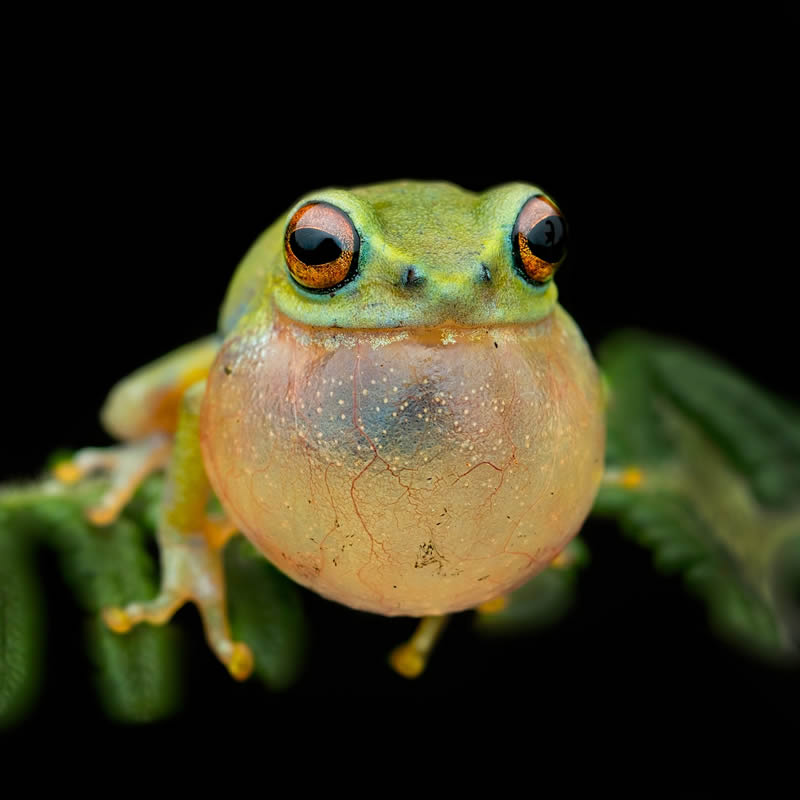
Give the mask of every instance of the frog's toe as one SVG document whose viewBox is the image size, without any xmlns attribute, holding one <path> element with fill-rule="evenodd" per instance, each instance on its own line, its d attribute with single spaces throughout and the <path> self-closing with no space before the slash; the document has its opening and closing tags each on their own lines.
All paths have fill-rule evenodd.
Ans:
<svg viewBox="0 0 800 800">
<path fill-rule="evenodd" d="M 132 603 L 124 607 L 107 607 L 102 611 L 103 620 L 110 629 L 118 634 L 126 633 L 134 626 L 142 622 L 147 622 L 154 625 L 160 625 L 169 621 L 174 614 L 184 603 L 186 598 L 176 593 L 167 591 L 160 594 L 152 601 L 144 603 Z"/>
<path fill-rule="evenodd" d="M 218 603 L 216 608 L 205 605 L 199 605 L 209 643 L 217 656 L 225 665 L 232 676 L 238 680 L 243 680 L 251 675 L 253 668 L 253 657 L 250 649 L 244 642 L 236 642 L 231 639 L 223 608 Z M 153 601 L 146 603 L 133 603 L 123 607 L 108 607 L 101 612 L 105 623 L 115 633 L 124 634 L 131 630 L 134 625 L 145 622 L 155 625 L 166 624 L 188 598 L 176 592 L 163 592 Z"/>
<path fill-rule="evenodd" d="M 171 446 L 170 438 L 165 434 L 157 433 L 136 442 L 105 448 L 86 448 L 78 451 L 71 460 L 61 462 L 53 468 L 54 476 L 63 483 L 74 483 L 91 474 L 100 472 L 109 474 L 110 485 L 97 504 L 86 511 L 87 516 L 92 523 L 99 526 L 108 525 L 115 521 L 138 487 L 149 474 L 165 466 L 169 457 Z"/>
<path fill-rule="evenodd" d="M 392 651 L 389 657 L 389 662 L 392 668 L 400 675 L 407 678 L 417 678 L 424 672 L 434 646 L 438 640 L 449 619 L 449 615 L 425 617 L 421 620 L 409 641 L 399 646 Z"/>
<path fill-rule="evenodd" d="M 645 470 L 638 466 L 632 465 L 624 468 L 610 468 L 605 471 L 602 482 L 605 487 L 620 488 L 630 490 L 635 490 L 641 488 L 646 481 L 647 477 Z"/>
<path fill-rule="evenodd" d="M 252 673 L 253 657 L 250 649 L 245 643 L 234 641 L 231 635 L 226 606 L 224 574 L 221 557 L 222 546 L 230 534 L 230 525 L 217 519 L 205 526 L 216 532 L 216 541 L 209 539 L 206 532 L 197 534 L 180 534 L 165 525 L 159 532 L 162 566 L 162 590 L 153 600 L 104 609 L 102 615 L 105 623 L 113 632 L 125 634 L 134 626 L 143 622 L 155 625 L 166 624 L 178 609 L 188 602 L 195 603 L 200 613 L 207 641 L 214 652 L 235 679 L 244 680 Z"/>
<path fill-rule="evenodd" d="M 172 591 L 164 591 L 152 601 L 145 603 L 133 603 L 123 607 L 108 607 L 103 610 L 102 617 L 108 628 L 119 634 L 127 634 L 135 625 L 145 622 L 154 625 L 161 625 L 167 623 L 178 609 L 189 599 L 194 600 L 200 610 L 208 642 L 215 653 L 235 679 L 244 680 L 249 677 L 253 669 L 253 654 L 246 643 L 233 641 L 231 637 L 223 603 L 219 599 L 215 602 L 201 601 L 196 597 L 189 597 L 184 594 Z"/>
<path fill-rule="evenodd" d="M 120 634 L 127 633 L 132 627 L 134 622 L 126 609 L 114 606 L 103 609 L 102 614 L 102 618 L 109 629 L 116 633 Z"/>
<path fill-rule="evenodd" d="M 253 670 L 254 662 L 251 649 L 244 642 L 233 642 L 227 641 L 223 652 L 216 651 L 219 658 L 226 666 L 229 672 L 234 679 L 241 681 L 247 679 L 251 674 Z"/>
<path fill-rule="evenodd" d="M 505 609 L 509 604 L 510 600 L 507 595 L 500 595 L 478 605 L 475 610 L 479 613 L 484 614 L 496 614 Z"/>
<path fill-rule="evenodd" d="M 84 476 L 83 472 L 73 459 L 62 461 L 54 465 L 52 469 L 53 476 L 62 483 L 67 485 L 76 483 Z"/>
<path fill-rule="evenodd" d="M 424 656 L 410 644 L 406 643 L 395 648 L 390 655 L 390 663 L 393 669 L 400 675 L 407 678 L 416 678 L 424 671 L 426 664 L 426 660 Z"/>
<path fill-rule="evenodd" d="M 567 548 L 565 548 L 553 558 L 550 563 L 550 567 L 556 569 L 565 569 L 575 564 L 576 560 L 575 555 Z"/>
</svg>

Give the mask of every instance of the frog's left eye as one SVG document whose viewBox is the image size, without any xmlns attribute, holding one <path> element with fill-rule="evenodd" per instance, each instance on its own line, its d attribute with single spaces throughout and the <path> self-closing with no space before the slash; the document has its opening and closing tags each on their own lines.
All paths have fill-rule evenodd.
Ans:
<svg viewBox="0 0 800 800">
<path fill-rule="evenodd" d="M 566 223 L 559 209 L 548 200 L 541 196 L 536 196 L 529 199 L 520 211 L 512 232 L 512 241 L 515 264 L 522 275 L 535 285 L 542 285 L 551 278 L 566 256 Z"/>
<path fill-rule="evenodd" d="M 286 231 L 284 243 L 286 261 L 292 277 L 302 286 L 312 290 L 327 291 L 337 287 L 353 277 L 357 268 L 360 240 L 357 231 L 347 214 L 333 205 L 323 202 L 313 202 L 303 206 L 292 216 Z"/>
</svg>

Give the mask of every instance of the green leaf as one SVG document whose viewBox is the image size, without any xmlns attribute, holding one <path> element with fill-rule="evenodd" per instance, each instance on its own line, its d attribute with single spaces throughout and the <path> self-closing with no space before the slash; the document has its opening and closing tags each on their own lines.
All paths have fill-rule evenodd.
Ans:
<svg viewBox="0 0 800 800">
<path fill-rule="evenodd" d="M 145 548 L 145 534 L 133 522 L 123 517 L 108 528 L 94 528 L 84 523 L 66 524 L 59 528 L 57 537 L 64 573 L 82 607 L 91 615 L 88 633 L 90 653 L 97 667 L 97 684 L 106 712 L 115 719 L 128 722 L 144 722 L 163 718 L 174 711 L 178 700 L 177 666 L 179 661 L 173 630 L 168 627 L 138 626 L 125 635 L 114 634 L 103 623 L 99 614 L 105 606 L 120 606 L 154 597 L 157 591 L 156 568 Z"/>
<path fill-rule="evenodd" d="M 145 722 L 162 718 L 173 712 L 179 699 L 177 672 L 179 661 L 174 631 L 164 627 L 139 626 L 127 635 L 117 635 L 107 629 L 100 619 L 100 610 L 107 605 L 119 605 L 153 596 L 156 590 L 155 565 L 146 548 L 147 535 L 140 526 L 124 516 L 109 528 L 96 528 L 85 519 L 84 510 L 101 489 L 96 484 L 65 488 L 48 482 L 37 485 L 5 490 L 0 498 L 0 511 L 6 520 L 5 539 L 23 548 L 38 540 L 57 551 L 62 571 L 80 606 L 88 615 L 88 648 L 96 668 L 95 677 L 102 705 L 112 718 L 125 722 Z M 29 630 L 20 636 L 14 648 L 21 655 L 27 652 L 27 668 L 35 672 L 34 663 L 41 648 L 36 648 L 34 630 Z M 41 604 L 35 612 L 41 620 Z"/>
<path fill-rule="evenodd" d="M 14 535 L 6 513 L 0 510 L 0 729 L 14 723 L 29 709 L 39 690 L 41 678 L 43 635 L 42 625 L 44 601 L 37 581 L 31 543 L 26 539 Z"/>
<path fill-rule="evenodd" d="M 84 512 L 102 495 L 106 483 L 101 480 L 66 486 L 52 480 L 0 488 L 0 723 L 20 718 L 35 696 L 44 656 L 40 626 L 45 614 L 31 555 L 33 545 L 42 544 L 56 551 L 62 574 L 87 617 L 88 648 L 95 667 L 96 683 L 103 706 L 110 716 L 122 722 L 148 722 L 168 716 L 177 708 L 180 697 L 178 676 L 180 660 L 174 627 L 141 625 L 121 636 L 106 629 L 99 612 L 108 605 L 120 606 L 156 596 L 157 568 L 146 547 L 157 522 L 164 480 L 158 475 L 145 482 L 114 525 L 99 529 L 88 522 Z M 243 537 L 237 537 L 227 544 L 225 555 L 229 606 L 234 633 L 253 648 L 256 674 L 272 689 L 286 688 L 301 674 L 309 638 L 300 589 L 267 562 Z"/>
<path fill-rule="evenodd" d="M 299 589 L 257 552 L 245 537 L 238 536 L 228 542 L 224 553 L 229 610 L 232 629 L 236 638 L 245 642 L 252 648 L 255 662 L 254 672 L 273 690 L 285 689 L 299 677 L 305 660 L 308 640 L 307 626 Z"/>
<path fill-rule="evenodd" d="M 508 604 L 502 610 L 491 613 L 476 613 L 475 618 L 475 629 L 481 633 L 489 635 L 517 635 L 537 631 L 554 624 L 564 617 L 574 601 L 579 570 L 588 563 L 589 557 L 587 546 L 579 539 L 572 539 L 563 552 L 564 566 L 551 566 L 509 595 Z"/>
<path fill-rule="evenodd" d="M 800 557 L 795 556 L 800 540 L 800 414 L 715 359 L 691 347 L 638 332 L 622 332 L 599 347 L 599 359 L 611 386 L 608 420 L 607 476 L 613 484 L 629 467 L 641 467 L 644 481 L 638 486 L 607 485 L 601 490 L 594 511 L 618 518 L 624 530 L 653 551 L 655 563 L 666 572 L 682 572 L 689 586 L 706 598 L 713 626 L 731 639 L 769 657 L 800 652 L 800 624 L 797 591 L 800 581 Z"/>
</svg>

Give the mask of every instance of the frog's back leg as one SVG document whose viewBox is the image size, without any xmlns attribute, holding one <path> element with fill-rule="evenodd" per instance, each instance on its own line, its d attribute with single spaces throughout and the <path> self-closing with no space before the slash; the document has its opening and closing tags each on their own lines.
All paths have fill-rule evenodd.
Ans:
<svg viewBox="0 0 800 800">
<path fill-rule="evenodd" d="M 138 370 L 118 383 L 111 391 L 101 412 L 101 420 L 108 433 L 126 443 L 117 447 L 81 449 L 70 461 L 59 463 L 55 469 L 55 476 L 65 482 L 74 482 L 93 472 L 106 471 L 110 477 L 109 488 L 97 505 L 87 511 L 89 519 L 100 526 L 112 523 L 143 480 L 152 472 L 164 467 L 169 459 L 172 447 L 172 437 L 177 428 L 182 398 L 189 387 L 205 379 L 219 348 L 218 338 L 212 336 L 187 345 Z"/>
<path fill-rule="evenodd" d="M 219 339 L 215 336 L 210 336 L 184 346 L 145 366 L 125 378 L 113 387 L 101 411 L 102 424 L 111 435 L 121 440 L 140 439 L 154 433 L 174 433 L 177 427 L 182 398 L 189 386 L 205 379 L 219 349 Z"/>
<path fill-rule="evenodd" d="M 418 678 L 426 668 L 428 660 L 435 645 L 441 635 L 449 620 L 450 615 L 442 615 L 440 616 L 428 616 L 421 619 L 410 639 L 405 643 L 394 649 L 389 656 L 389 662 L 392 668 L 400 675 L 407 678 Z"/>
</svg>

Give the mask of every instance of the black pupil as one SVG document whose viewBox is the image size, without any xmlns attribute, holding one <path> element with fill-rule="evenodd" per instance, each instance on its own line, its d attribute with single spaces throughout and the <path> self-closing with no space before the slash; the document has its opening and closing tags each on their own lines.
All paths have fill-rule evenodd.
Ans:
<svg viewBox="0 0 800 800">
<path fill-rule="evenodd" d="M 566 239 L 566 231 L 563 218 L 554 215 L 541 220 L 528 232 L 527 237 L 530 249 L 533 255 L 549 263 L 554 264 L 561 260 L 564 254 Z"/>
<path fill-rule="evenodd" d="M 343 249 L 338 239 L 328 232 L 316 228 L 306 227 L 297 229 L 290 234 L 290 245 L 295 256 L 306 265 L 311 266 L 326 264 L 336 260 L 341 254 Z"/>
</svg>

